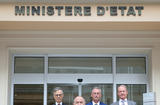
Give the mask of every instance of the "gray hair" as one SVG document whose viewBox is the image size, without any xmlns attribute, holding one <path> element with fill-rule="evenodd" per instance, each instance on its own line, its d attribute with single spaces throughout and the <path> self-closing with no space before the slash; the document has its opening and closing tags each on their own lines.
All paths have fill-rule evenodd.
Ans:
<svg viewBox="0 0 160 105">
<path fill-rule="evenodd" d="M 124 87 L 127 91 L 127 86 L 125 85 L 122 85 L 118 86 L 118 88 L 120 87 Z"/>
<path fill-rule="evenodd" d="M 57 87 L 55 88 L 54 88 L 52 92 L 57 92 L 55 91 L 61 90 L 63 94 L 63 91 L 61 87 Z"/>
<path fill-rule="evenodd" d="M 93 87 L 92 92 L 95 88 L 96 89 L 100 90 L 101 93 L 101 88 L 99 87 Z"/>
</svg>

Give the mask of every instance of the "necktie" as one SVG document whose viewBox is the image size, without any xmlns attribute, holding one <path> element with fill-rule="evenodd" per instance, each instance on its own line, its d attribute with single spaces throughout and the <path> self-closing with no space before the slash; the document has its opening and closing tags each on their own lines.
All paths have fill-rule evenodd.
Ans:
<svg viewBox="0 0 160 105">
<path fill-rule="evenodd" d="M 97 105 L 99 104 L 94 104 Z"/>
<path fill-rule="evenodd" d="M 125 100 L 123 100 L 121 101 L 122 105 L 125 105 Z"/>
<path fill-rule="evenodd" d="M 59 103 L 58 105 L 60 105 Z"/>
</svg>

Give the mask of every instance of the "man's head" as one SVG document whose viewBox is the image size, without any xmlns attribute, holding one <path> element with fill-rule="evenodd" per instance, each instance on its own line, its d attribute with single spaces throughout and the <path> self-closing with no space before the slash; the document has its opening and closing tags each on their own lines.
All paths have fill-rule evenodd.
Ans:
<svg viewBox="0 0 160 105">
<path fill-rule="evenodd" d="M 91 94 L 92 100 L 93 101 L 96 103 L 98 103 L 100 101 L 101 97 L 101 89 L 97 87 L 94 87 L 92 90 Z"/>
<path fill-rule="evenodd" d="M 85 105 L 85 99 L 83 97 L 79 96 L 77 96 L 74 100 L 73 105 Z"/>
<path fill-rule="evenodd" d="M 56 87 L 53 92 L 53 95 L 56 102 L 58 103 L 62 102 L 62 100 L 64 96 L 63 91 L 60 87 Z"/>
<path fill-rule="evenodd" d="M 127 98 L 128 93 L 127 89 L 125 85 L 120 85 L 118 88 L 118 94 L 119 98 L 123 100 Z"/>
</svg>

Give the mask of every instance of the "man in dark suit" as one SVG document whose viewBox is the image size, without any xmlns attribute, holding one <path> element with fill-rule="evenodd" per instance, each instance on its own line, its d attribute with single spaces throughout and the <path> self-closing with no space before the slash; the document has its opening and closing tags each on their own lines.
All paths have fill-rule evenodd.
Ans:
<svg viewBox="0 0 160 105">
<path fill-rule="evenodd" d="M 91 94 L 92 100 L 92 101 L 85 105 L 107 105 L 102 102 L 100 102 L 102 94 L 101 93 L 101 89 L 97 87 L 94 87 L 92 90 Z"/>
<path fill-rule="evenodd" d="M 55 89 L 54 87 L 53 95 L 55 102 L 56 103 L 52 105 L 66 105 L 62 102 L 64 95 L 63 91 L 60 87 L 56 87 Z"/>
<path fill-rule="evenodd" d="M 133 101 L 127 100 L 128 90 L 127 92 L 127 87 L 125 85 L 121 85 L 118 87 L 118 91 L 119 101 L 113 103 L 110 105 L 135 105 L 137 104 Z"/>
</svg>

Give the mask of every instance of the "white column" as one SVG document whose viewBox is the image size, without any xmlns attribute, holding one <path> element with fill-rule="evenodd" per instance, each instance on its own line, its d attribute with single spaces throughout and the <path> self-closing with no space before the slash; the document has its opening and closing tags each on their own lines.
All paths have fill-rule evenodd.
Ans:
<svg viewBox="0 0 160 105">
<path fill-rule="evenodd" d="M 82 96 L 82 84 L 80 82 L 78 85 L 78 95 L 81 96 Z"/>
<path fill-rule="evenodd" d="M 156 105 L 160 105 L 160 47 L 155 47 L 157 48 L 153 48 L 152 51 L 152 88 L 153 90 L 152 91 L 156 93 Z"/>
<path fill-rule="evenodd" d="M 2 43 L 0 43 L 0 105 L 8 105 L 8 103 L 7 102 L 11 100 L 8 100 L 8 56 L 7 52 L 8 54 L 7 50 L 8 51 Z M 1 42 L 1 38 L 0 40 Z"/>
</svg>

